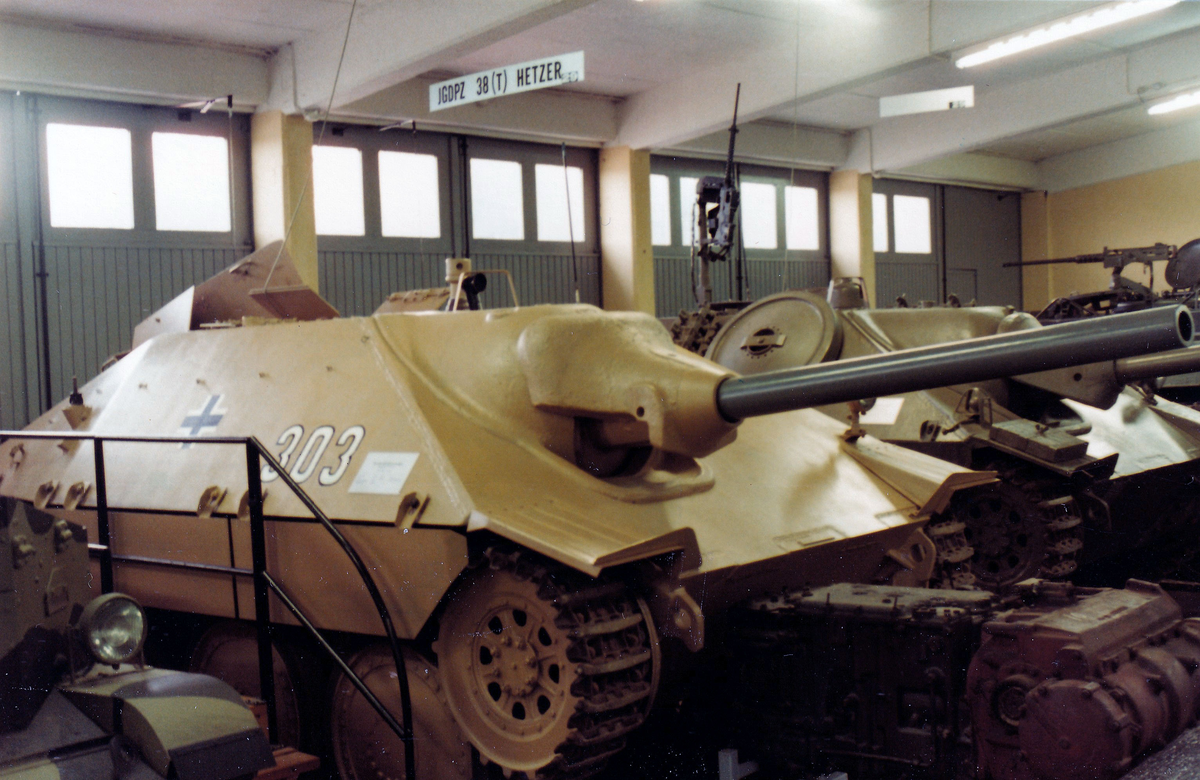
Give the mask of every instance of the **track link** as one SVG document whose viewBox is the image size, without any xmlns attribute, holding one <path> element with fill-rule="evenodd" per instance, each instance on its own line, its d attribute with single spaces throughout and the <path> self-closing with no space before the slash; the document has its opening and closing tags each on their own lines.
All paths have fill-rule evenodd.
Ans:
<svg viewBox="0 0 1200 780">
<path fill-rule="evenodd" d="M 486 551 L 484 567 L 532 585 L 539 600 L 551 616 L 556 636 L 566 643 L 565 655 L 573 676 L 569 690 L 574 703 L 556 718 L 566 720 L 567 730 L 545 765 L 533 771 L 507 768 L 503 759 L 493 759 L 510 776 L 524 776 L 537 780 L 575 780 L 592 776 L 602 770 L 610 758 L 624 748 L 626 735 L 643 724 L 656 692 L 660 661 L 657 640 L 647 609 L 622 582 L 592 579 L 527 552 L 493 549 Z M 513 722 L 509 732 L 507 723 L 488 735 L 493 739 L 507 735 L 517 740 L 525 723 Z M 449 670 L 441 660 L 443 674 L 466 674 L 466 670 Z M 444 647 L 439 649 L 439 656 L 445 658 Z M 472 736 L 469 723 L 463 729 Z"/>
</svg>

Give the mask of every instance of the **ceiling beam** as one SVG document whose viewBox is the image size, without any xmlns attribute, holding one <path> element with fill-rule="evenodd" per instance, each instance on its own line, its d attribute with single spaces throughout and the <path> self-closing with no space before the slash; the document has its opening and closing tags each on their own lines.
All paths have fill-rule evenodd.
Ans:
<svg viewBox="0 0 1200 780">
<path fill-rule="evenodd" d="M 269 82 L 266 58 L 223 48 L 174 42 L 168 43 L 117 36 L 0 22 L 0 85 L 7 89 L 34 91 L 80 97 L 116 99 L 168 104 L 186 102 L 233 94 L 238 105 L 253 106 L 265 101 Z"/>
<path fill-rule="evenodd" d="M 1063 154 L 1041 161 L 1038 165 L 1038 188 L 1052 193 L 1141 174 L 1184 163 L 1200 160 L 1200 120 Z"/>
<path fill-rule="evenodd" d="M 334 114 L 335 118 L 348 118 L 371 121 L 416 121 L 421 127 L 449 131 L 464 131 L 504 136 L 525 140 L 581 143 L 599 145 L 615 136 L 617 106 L 612 98 L 557 89 L 544 89 L 473 103 L 435 112 L 429 112 L 428 87 L 435 81 L 425 77 L 417 77 L 340 107 Z"/>
<path fill-rule="evenodd" d="M 334 111 L 349 103 L 355 102 L 441 66 L 462 55 L 594 2 L 593 0 L 422 0 L 418 2 L 361 4 L 356 9 L 347 40 L 346 21 L 302 37 L 280 50 L 272 62 L 272 88 L 266 107 L 295 112 L 311 109 L 325 110 L 329 103 L 345 41 L 345 54 L 332 103 Z"/>
<path fill-rule="evenodd" d="M 1058 126 L 1136 106 L 1180 83 L 1181 74 L 1187 75 L 1187 68 L 1181 69 L 1179 47 L 1200 48 L 1200 31 L 1150 44 L 1127 54 L 1113 55 L 1047 75 L 977 93 L 974 108 L 885 119 L 856 135 L 847 165 L 863 171 L 888 172 L 978 148 L 1008 137 Z"/>
<path fill-rule="evenodd" d="M 742 83 L 738 117 L 747 121 L 777 113 L 798 98 L 841 88 L 860 79 L 874 79 L 881 73 L 929 56 L 927 6 L 923 3 L 899 3 L 873 9 L 869 25 L 846 24 L 835 14 L 806 19 L 802 47 L 793 34 L 783 35 L 772 45 L 731 62 L 720 63 L 678 80 L 631 96 L 619 109 L 619 127 L 615 144 L 641 148 L 664 148 L 713 133 L 729 125 L 736 85 Z"/>
<path fill-rule="evenodd" d="M 841 166 L 847 157 L 848 134 L 835 131 L 765 121 L 759 122 L 740 123 L 736 140 L 735 157 L 740 161 L 808 168 L 833 168 Z M 657 154 L 669 155 L 674 153 L 689 156 L 724 160 L 727 156 L 729 139 L 728 129 L 723 130 L 679 144 L 673 147 L 653 150 Z"/>
<path fill-rule="evenodd" d="M 616 144 L 642 148 L 668 148 L 727 127 L 736 83 L 742 83 L 739 115 L 747 120 L 786 114 L 791 107 L 861 86 L 929 62 L 930 56 L 940 56 L 1049 19 L 1097 5 L 1093 2 L 1041 2 L 986 4 L 937 0 L 931 3 L 900 3 L 872 5 L 853 3 L 796 4 L 796 21 L 780 21 L 780 34 L 774 42 L 729 62 L 722 62 L 678 80 L 632 96 L 621 106 Z"/>
</svg>

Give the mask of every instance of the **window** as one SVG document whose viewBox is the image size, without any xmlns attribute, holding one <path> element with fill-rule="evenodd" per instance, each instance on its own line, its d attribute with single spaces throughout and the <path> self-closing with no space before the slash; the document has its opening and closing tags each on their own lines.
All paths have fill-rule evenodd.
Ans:
<svg viewBox="0 0 1200 780">
<path fill-rule="evenodd" d="M 930 199 L 925 197 L 902 195 L 894 195 L 892 199 L 895 236 L 895 252 L 900 253 L 927 254 L 932 253 Z"/>
<path fill-rule="evenodd" d="M 568 166 L 565 171 L 561 165 L 535 164 L 535 178 L 537 205 L 537 228 L 539 241 L 584 241 L 583 172 L 581 168 Z M 570 209 L 570 223 L 567 218 L 569 203 Z"/>
<path fill-rule="evenodd" d="M 778 244 L 777 223 L 776 186 L 772 184 L 753 182 L 741 183 L 741 199 L 743 239 L 746 249 L 776 249 Z"/>
<path fill-rule="evenodd" d="M 785 186 L 785 222 L 786 248 L 790 250 L 816 250 L 820 248 L 818 201 L 818 193 L 815 188 L 809 187 Z"/>
<path fill-rule="evenodd" d="M 695 216 L 696 188 L 699 181 L 697 177 L 680 177 L 679 181 L 681 228 L 681 244 L 685 246 L 691 246 L 694 236 L 698 241 L 699 237 L 696 233 L 698 216 Z"/>
<path fill-rule="evenodd" d="M 521 165 L 517 162 L 491 159 L 473 158 L 470 162 L 472 236 L 479 239 L 524 240 L 524 221 Z"/>
<path fill-rule="evenodd" d="M 880 193 L 872 193 L 873 240 L 873 247 L 875 252 L 885 253 L 889 251 L 888 222 L 888 210 L 887 195 Z"/>
<path fill-rule="evenodd" d="M 441 236 L 440 204 L 438 178 L 438 162 L 435 155 L 388 151 L 379 151 L 378 158 L 381 216 L 381 234 L 386 237 L 437 238 Z"/>
<path fill-rule="evenodd" d="M 312 176 L 316 232 L 320 235 L 361 236 L 365 234 L 362 159 L 362 152 L 356 148 L 328 146 L 314 146 Z"/>
<path fill-rule="evenodd" d="M 650 183 L 651 239 L 654 246 L 669 246 L 671 241 L 669 177 L 662 174 L 650 174 Z"/>
<path fill-rule="evenodd" d="M 130 230 L 134 228 L 131 134 L 127 129 L 50 123 L 46 127 L 47 174 L 51 226 L 59 228 L 102 228 Z"/>
<path fill-rule="evenodd" d="M 151 139 L 156 217 L 156 229 L 162 231 L 188 231 L 227 232 L 231 229 L 228 144 L 225 138 L 188 134 L 154 132 Z"/>
</svg>

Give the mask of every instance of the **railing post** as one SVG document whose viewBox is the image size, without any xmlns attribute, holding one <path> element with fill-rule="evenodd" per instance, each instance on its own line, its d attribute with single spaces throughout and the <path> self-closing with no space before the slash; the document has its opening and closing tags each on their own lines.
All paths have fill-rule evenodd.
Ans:
<svg viewBox="0 0 1200 780">
<path fill-rule="evenodd" d="M 104 453 L 104 444 L 102 439 L 97 438 L 93 440 L 94 458 L 94 471 L 96 483 L 96 498 L 98 533 L 98 542 L 102 547 L 100 554 L 100 568 L 101 590 L 104 594 L 112 592 L 114 588 L 110 523 L 107 496 Z"/>
<path fill-rule="evenodd" d="M 263 500 L 259 453 L 255 439 L 247 439 L 246 446 L 248 489 L 248 502 L 252 550 L 252 567 L 254 575 L 254 593 L 260 684 L 260 694 L 266 704 L 268 720 L 268 738 L 273 745 L 278 743 L 278 724 L 273 669 L 272 634 L 269 612 L 269 584 L 265 575 L 266 565 L 265 534 L 263 512 Z"/>
</svg>

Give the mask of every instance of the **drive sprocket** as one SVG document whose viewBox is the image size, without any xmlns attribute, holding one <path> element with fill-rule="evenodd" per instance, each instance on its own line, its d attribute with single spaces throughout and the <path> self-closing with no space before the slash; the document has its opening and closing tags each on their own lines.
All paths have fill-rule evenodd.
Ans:
<svg viewBox="0 0 1200 780">
<path fill-rule="evenodd" d="M 657 687 L 660 660 L 657 639 L 647 607 L 620 582 L 594 580 L 526 553 L 491 551 L 486 564 L 469 573 L 460 584 L 442 616 L 435 648 L 450 710 L 483 760 L 500 765 L 506 775 L 522 773 L 529 778 L 580 778 L 602 770 L 608 758 L 624 747 L 624 736 L 644 721 Z"/>
<path fill-rule="evenodd" d="M 1068 492 L 1068 486 L 1050 476 L 1039 476 L 1033 469 L 1022 464 L 997 463 L 986 467 L 998 471 L 1000 482 L 956 494 L 947 515 L 965 524 L 964 535 L 975 551 L 971 566 L 981 588 L 1000 591 L 1031 577 L 1062 579 L 1077 569 L 1076 556 L 1083 545 L 1082 518 L 1076 501 Z"/>
</svg>

